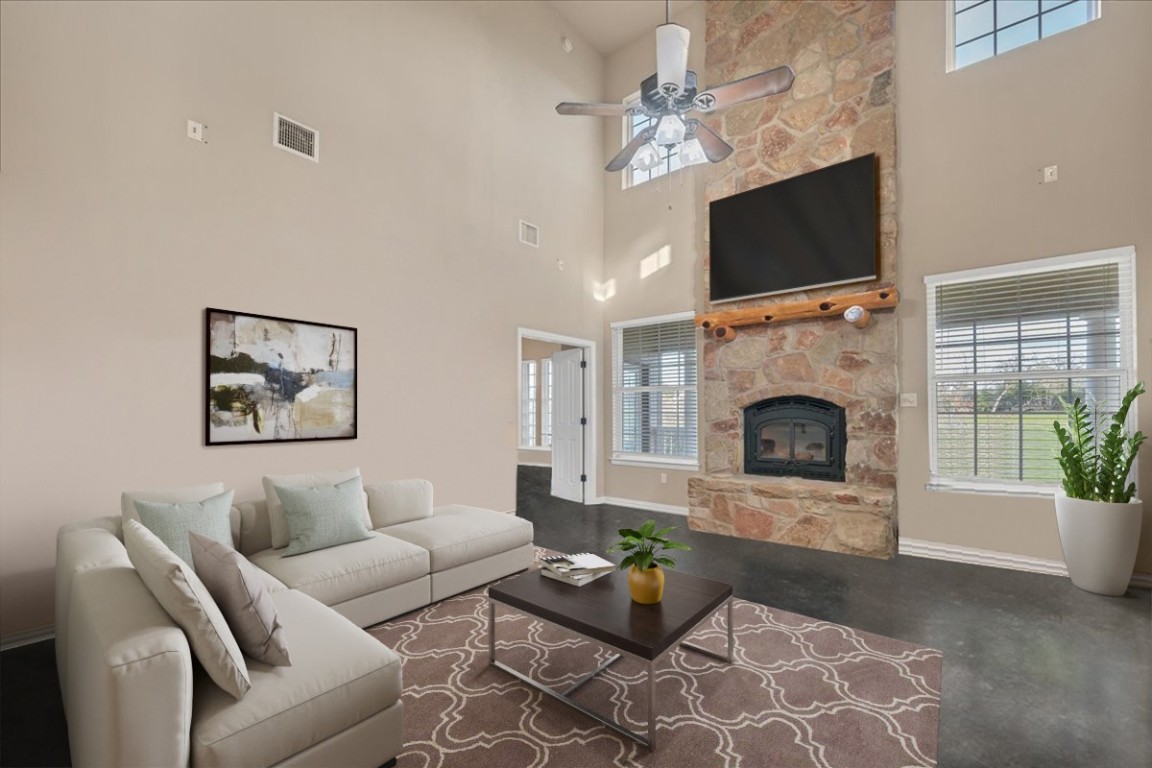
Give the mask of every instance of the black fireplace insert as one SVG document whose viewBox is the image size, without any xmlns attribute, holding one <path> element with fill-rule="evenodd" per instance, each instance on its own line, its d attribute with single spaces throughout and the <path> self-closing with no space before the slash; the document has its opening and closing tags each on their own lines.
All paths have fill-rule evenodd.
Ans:
<svg viewBox="0 0 1152 768">
<path fill-rule="evenodd" d="M 846 421 L 844 408 L 824 400 L 803 396 L 787 396 L 762 400 L 744 409 L 744 470 L 746 474 L 791 476 L 844 482 L 845 477 L 845 451 Z"/>
</svg>

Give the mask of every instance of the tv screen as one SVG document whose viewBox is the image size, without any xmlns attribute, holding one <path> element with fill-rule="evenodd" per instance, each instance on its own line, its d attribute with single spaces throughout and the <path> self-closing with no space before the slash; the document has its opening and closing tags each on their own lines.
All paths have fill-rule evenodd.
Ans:
<svg viewBox="0 0 1152 768">
<path fill-rule="evenodd" d="M 871 154 L 715 201 L 710 205 L 710 301 L 721 302 L 873 279 L 877 277 L 877 230 L 876 157 Z"/>
</svg>

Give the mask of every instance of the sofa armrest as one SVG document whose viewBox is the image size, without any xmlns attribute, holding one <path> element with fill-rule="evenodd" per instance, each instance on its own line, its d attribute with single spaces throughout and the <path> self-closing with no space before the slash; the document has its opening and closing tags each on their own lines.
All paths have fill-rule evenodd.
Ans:
<svg viewBox="0 0 1152 768">
<path fill-rule="evenodd" d="M 430 481 L 419 479 L 393 481 L 372 485 L 365 488 L 368 499 L 369 512 L 373 528 L 378 530 L 392 525 L 431 517 L 433 506 L 433 487 Z"/>
<path fill-rule="evenodd" d="M 153 597 L 134 569 L 129 566 L 84 571 L 75 575 L 70 608 L 67 650 L 69 679 L 64 705 L 69 727 L 72 766 L 188 766 L 192 707 L 192 654 L 185 635 Z"/>
</svg>

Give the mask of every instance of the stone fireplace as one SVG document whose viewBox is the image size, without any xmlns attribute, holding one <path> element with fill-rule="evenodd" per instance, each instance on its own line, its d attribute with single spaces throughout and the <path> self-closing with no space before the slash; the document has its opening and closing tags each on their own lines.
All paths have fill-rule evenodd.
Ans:
<svg viewBox="0 0 1152 768">
<path fill-rule="evenodd" d="M 845 409 L 834 403 L 816 398 L 791 396 L 763 400 L 743 408 L 744 458 L 744 472 L 749 475 L 792 476 L 843 482 L 845 472 Z"/>
<path fill-rule="evenodd" d="M 705 332 L 701 355 L 701 472 L 689 481 L 689 525 L 697 530 L 874 557 L 892 557 L 896 548 L 897 322 L 892 310 L 875 312 L 870 326 L 860 329 L 837 317 L 740 327 L 731 341 Z M 707 4 L 706 83 L 726 82 L 787 62 L 797 73 L 789 93 L 708 115 L 706 122 L 737 149 L 729 159 L 708 168 L 700 235 L 707 253 L 708 202 L 872 152 L 878 156 L 880 277 L 877 282 L 701 307 L 704 313 L 864 291 L 895 282 L 897 266 L 893 5 L 892 0 L 816 2 L 767 1 Z M 746 414 L 769 402 L 830 404 L 838 422 L 820 422 L 831 432 L 841 423 L 842 475 L 815 477 L 808 470 L 829 465 L 833 441 L 795 434 L 803 415 L 780 416 L 786 424 L 744 426 Z M 708 286 L 706 256 L 701 285 Z"/>
</svg>

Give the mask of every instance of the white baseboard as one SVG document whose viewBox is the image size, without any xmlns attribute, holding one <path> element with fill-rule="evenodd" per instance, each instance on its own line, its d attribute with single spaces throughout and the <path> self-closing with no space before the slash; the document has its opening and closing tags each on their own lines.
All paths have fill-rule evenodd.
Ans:
<svg viewBox="0 0 1152 768">
<path fill-rule="evenodd" d="M 995 567 L 1067 577 L 1068 573 L 1066 564 L 1062 561 L 941 543 L 901 537 L 899 543 L 899 554 L 934 559 Z M 1130 583 L 1132 587 L 1145 588 L 1152 587 L 1152 574 L 1134 573 Z"/>
<path fill-rule="evenodd" d="M 14 633 L 0 637 L 0 651 L 2 651 L 50 639 L 54 637 L 54 626 L 50 625 L 48 626 L 22 632 Z"/>
<path fill-rule="evenodd" d="M 549 463 L 528 462 L 520 461 L 517 466 L 541 467 L 550 469 L 553 466 Z"/>
<path fill-rule="evenodd" d="M 690 513 L 687 507 L 613 497 L 600 497 L 595 503 L 608 504 L 633 508 L 642 510 L 686 516 Z"/>
</svg>

